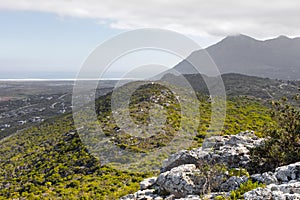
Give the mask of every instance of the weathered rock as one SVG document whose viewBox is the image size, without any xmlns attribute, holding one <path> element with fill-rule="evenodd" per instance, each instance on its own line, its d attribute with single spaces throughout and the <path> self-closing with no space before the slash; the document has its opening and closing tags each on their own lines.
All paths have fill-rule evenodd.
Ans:
<svg viewBox="0 0 300 200">
<path fill-rule="evenodd" d="M 200 196 L 198 195 L 189 195 L 183 198 L 175 199 L 178 200 L 201 200 Z"/>
<path fill-rule="evenodd" d="M 232 176 L 223 183 L 222 183 L 220 187 L 221 191 L 228 192 L 236 189 L 243 183 L 248 181 L 248 177 L 246 176 L 239 177 L 235 176 Z"/>
<path fill-rule="evenodd" d="M 266 172 L 262 174 L 257 174 L 251 175 L 252 180 L 267 184 L 267 185 L 271 184 L 275 184 L 286 183 L 293 180 L 298 181 L 300 181 L 300 162 L 299 162 L 292 164 L 276 168 L 275 172 Z"/>
<path fill-rule="evenodd" d="M 300 181 L 300 162 L 299 162 L 285 166 L 279 167 L 275 170 L 275 175 L 278 181 L 281 182 L 288 182 L 292 180 L 296 180 Z"/>
<path fill-rule="evenodd" d="M 254 181 L 258 181 L 267 184 L 267 187 L 263 189 L 261 188 L 255 189 L 251 191 L 244 194 L 245 199 L 260 199 L 259 195 L 263 195 L 265 197 L 264 199 L 280 200 L 293 199 L 300 199 L 300 162 L 276 168 L 275 172 L 266 172 L 262 174 L 257 174 L 250 176 Z"/>
<path fill-rule="evenodd" d="M 120 198 L 120 200 L 159 200 L 164 199 L 157 194 L 155 194 L 155 190 L 153 189 L 147 189 L 145 190 L 140 190 L 133 194 L 130 194 Z"/>
<path fill-rule="evenodd" d="M 166 200 L 175 200 L 175 195 L 171 194 L 172 195 L 168 195 L 165 199 Z"/>
<path fill-rule="evenodd" d="M 200 172 L 199 171 L 194 164 L 185 164 L 187 165 L 182 165 L 174 168 L 169 171 L 160 174 L 157 180 L 157 185 L 159 185 L 159 189 L 162 191 L 166 191 L 170 193 L 175 195 L 177 197 L 183 197 L 190 194 L 195 194 L 200 193 L 201 189 L 202 189 L 201 184 L 199 178 L 195 175 Z"/>
<path fill-rule="evenodd" d="M 299 200 L 300 198 L 300 182 L 296 182 L 292 183 L 286 183 L 278 185 L 273 184 L 269 185 L 265 188 L 258 188 L 250 191 L 244 194 L 244 196 L 245 200 L 278 200 L 295 199 Z"/>
<path fill-rule="evenodd" d="M 178 198 L 186 197 L 187 195 L 198 194 L 205 194 L 206 192 L 210 192 L 219 191 L 222 185 L 225 188 L 238 188 L 239 184 L 247 180 L 247 177 L 238 177 L 230 179 L 232 182 L 229 181 L 226 185 L 226 181 L 229 176 L 225 173 L 220 171 L 219 174 L 209 175 L 204 175 L 200 168 L 198 168 L 193 164 L 185 164 L 187 165 L 182 165 L 174 168 L 169 171 L 160 174 L 157 180 L 157 185 L 159 186 L 159 190 L 167 192 L 173 194 Z M 229 189 L 226 190 L 230 191 Z"/>
<path fill-rule="evenodd" d="M 271 190 L 267 188 L 258 188 L 253 190 L 252 190 L 244 194 L 244 199 L 247 200 L 271 200 L 272 197 Z"/>
<path fill-rule="evenodd" d="M 266 172 L 262 174 L 257 174 L 251 175 L 251 179 L 255 182 L 257 181 L 261 183 L 269 184 L 273 184 L 274 182 L 274 184 L 278 183 L 278 181 L 274 173 L 272 172 Z"/>
<path fill-rule="evenodd" d="M 190 151 L 184 150 L 178 152 L 178 153 L 171 155 L 168 159 L 163 162 L 163 167 L 161 173 L 167 171 L 175 167 L 185 164 L 193 164 L 198 165 L 200 160 L 204 160 L 209 163 L 215 164 L 218 163 L 222 163 L 228 166 L 229 168 L 244 167 L 250 162 L 250 149 L 262 144 L 263 140 L 259 138 L 252 132 L 244 132 L 236 135 L 224 136 L 214 136 L 206 139 L 203 144 L 202 148 L 194 149 Z"/>
<path fill-rule="evenodd" d="M 136 193 L 132 194 L 129 194 L 120 198 L 120 200 L 135 200 L 136 198 Z"/>
<path fill-rule="evenodd" d="M 157 179 L 157 177 L 152 177 L 150 178 L 145 179 L 141 182 L 140 183 L 140 189 L 142 190 L 150 188 L 153 184 L 154 185 Z"/>
<path fill-rule="evenodd" d="M 225 197 L 225 198 L 230 196 L 230 193 L 222 192 L 214 192 L 216 193 L 212 193 L 204 195 L 202 199 L 200 200 L 214 200 L 218 197 Z"/>
<path fill-rule="evenodd" d="M 162 172 L 168 171 L 175 167 L 186 164 L 197 164 L 199 160 L 208 160 L 209 153 L 200 149 L 194 149 L 190 151 L 186 150 L 182 150 L 174 154 L 173 154 L 167 159 L 163 161 L 163 168 L 161 169 L 161 173 Z"/>
<path fill-rule="evenodd" d="M 147 189 L 154 185 L 157 179 L 157 177 L 152 177 L 150 178 L 145 179 L 141 182 L 140 183 L 140 190 L 133 194 L 130 194 L 125 196 L 119 199 L 124 200 L 161 200 L 164 198 L 162 197 L 161 197 L 157 194 L 154 193 L 155 189 Z"/>
</svg>

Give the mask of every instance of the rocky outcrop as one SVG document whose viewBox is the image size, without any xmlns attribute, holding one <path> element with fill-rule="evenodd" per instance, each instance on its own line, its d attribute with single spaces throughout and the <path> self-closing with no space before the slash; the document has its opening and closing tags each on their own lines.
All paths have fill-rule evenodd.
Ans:
<svg viewBox="0 0 300 200">
<path fill-rule="evenodd" d="M 146 179 L 140 184 L 141 190 L 133 194 L 128 195 L 122 198 L 122 200 L 163 199 L 167 199 L 171 200 L 178 199 L 200 199 L 200 193 L 204 199 L 215 199 L 216 196 L 228 196 L 232 190 L 237 189 L 241 184 L 246 182 L 250 179 L 266 184 L 266 188 L 258 188 L 244 194 L 244 199 L 279 199 L 300 199 L 300 162 L 278 168 L 273 172 L 268 172 L 261 174 L 255 174 L 250 176 L 230 176 L 228 171 L 223 171 L 218 168 L 214 169 L 215 166 L 225 166 L 227 170 L 235 168 L 246 168 L 251 161 L 250 154 L 251 149 L 262 144 L 264 140 L 257 137 L 251 132 L 244 132 L 236 135 L 226 136 L 216 136 L 206 139 L 202 147 L 188 151 L 184 150 L 172 155 L 163 162 L 163 166 L 160 174 L 157 178 L 152 178 Z"/>
<path fill-rule="evenodd" d="M 159 187 L 160 192 L 161 191 L 165 191 L 167 192 L 175 195 L 175 197 L 182 197 L 193 194 L 200 194 L 200 192 L 203 188 L 203 184 L 204 180 L 200 180 L 202 179 L 196 176 L 200 171 L 196 167 L 194 164 L 187 164 L 185 165 L 181 165 L 172 169 L 169 171 L 160 174 L 158 178 L 156 183 Z"/>
<path fill-rule="evenodd" d="M 276 169 L 275 173 L 274 173 L 276 177 L 279 182 L 286 182 L 294 180 L 296 180 L 300 181 L 300 162 L 299 162 L 285 166 L 280 167 Z"/>
<path fill-rule="evenodd" d="M 251 175 L 252 180 L 257 181 L 261 183 L 269 184 L 276 183 L 278 182 L 276 177 L 273 172 L 266 172 L 262 174 L 257 174 Z"/>
<path fill-rule="evenodd" d="M 257 200 L 262 199 L 271 200 L 300 199 L 300 162 L 299 162 L 285 166 L 279 167 L 273 172 L 268 172 L 261 174 L 256 174 L 251 176 L 252 179 L 267 184 L 266 188 L 258 188 L 248 192 L 244 194 L 244 198 L 250 200 Z"/>
<path fill-rule="evenodd" d="M 127 195 L 119 199 L 122 200 L 161 200 L 165 198 L 161 197 L 157 194 L 155 194 L 155 190 L 153 189 L 147 189 L 143 190 L 140 190 L 137 192 L 136 193 Z"/>
<path fill-rule="evenodd" d="M 220 163 L 224 164 L 230 168 L 245 167 L 249 163 L 250 159 L 249 150 L 259 145 L 263 142 L 263 139 L 258 138 L 253 132 L 244 132 L 236 135 L 224 136 L 214 136 L 206 139 L 203 144 L 201 148 L 194 149 L 190 151 L 184 150 L 178 152 L 178 153 L 171 155 L 168 159 L 163 162 L 162 172 L 168 171 L 173 168 L 185 164 L 193 164 L 197 165 L 201 161 L 205 160 L 205 161 L 213 164 Z"/>
<path fill-rule="evenodd" d="M 243 183 L 247 182 L 249 178 L 246 176 L 239 177 L 237 176 L 234 176 L 230 177 L 224 182 L 220 185 L 220 190 L 225 192 L 229 192 L 236 189 Z"/>
<path fill-rule="evenodd" d="M 300 181 L 300 162 L 296 162 L 298 163 L 291 164 L 289 165 L 276 168 L 275 172 L 266 172 L 262 174 L 255 174 L 250 177 L 253 179 L 253 180 L 268 184 L 275 184 L 286 183 L 290 181 Z"/>
<path fill-rule="evenodd" d="M 157 177 L 152 177 L 150 178 L 144 179 L 140 184 L 140 189 L 143 190 L 149 188 L 156 183 L 157 179 Z"/>
<path fill-rule="evenodd" d="M 247 181 L 247 177 L 230 177 L 224 173 L 209 177 L 201 176 L 201 165 L 208 163 L 213 166 L 219 164 L 223 164 L 228 168 L 233 168 L 246 167 L 250 160 L 250 149 L 262 144 L 263 140 L 255 136 L 253 132 L 244 132 L 236 135 L 226 136 L 216 136 L 208 138 L 205 140 L 201 148 L 194 149 L 190 151 L 184 150 L 172 155 L 166 160 L 163 163 L 162 173 L 159 175 L 157 183 L 156 183 L 161 191 L 165 191 L 175 195 L 177 197 L 182 197 L 193 194 L 202 194 L 209 191 L 230 191 L 236 189 L 243 182 Z M 213 186 L 207 187 L 211 182 L 218 183 Z M 216 179 L 214 180 L 206 180 L 208 179 Z"/>
<path fill-rule="evenodd" d="M 244 194 L 244 199 L 247 200 L 295 200 L 299 200 L 300 198 L 300 182 L 295 182 L 293 183 L 289 183 L 277 185 L 273 184 L 269 185 L 265 188 L 258 188 L 248 192 Z"/>
</svg>

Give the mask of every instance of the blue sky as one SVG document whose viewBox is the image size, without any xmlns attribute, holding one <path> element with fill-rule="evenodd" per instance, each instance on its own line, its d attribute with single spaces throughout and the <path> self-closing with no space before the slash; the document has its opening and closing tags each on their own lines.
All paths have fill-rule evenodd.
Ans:
<svg viewBox="0 0 300 200">
<path fill-rule="evenodd" d="M 1 23 L 0 40 L 1 47 L 0 50 L 0 78 L 73 78 L 79 70 L 81 65 L 93 49 L 102 42 L 126 30 L 126 29 L 111 28 L 108 24 L 101 23 L 96 19 L 60 16 L 52 13 L 31 11 L 0 11 L 0 25 Z M 204 46 L 214 43 L 218 38 L 204 38 L 193 36 L 190 37 Z"/>
<path fill-rule="evenodd" d="M 105 40 L 121 32 L 121 30 L 113 29 L 105 25 L 98 24 L 96 20 L 90 19 L 84 19 L 68 17 L 59 17 L 53 14 L 39 12 L 17 11 L 0 11 L 0 18 L 1 29 L 0 34 L 0 69 L 2 73 L 17 72 L 67 72 L 77 72 L 83 61 L 96 46 Z"/>
</svg>

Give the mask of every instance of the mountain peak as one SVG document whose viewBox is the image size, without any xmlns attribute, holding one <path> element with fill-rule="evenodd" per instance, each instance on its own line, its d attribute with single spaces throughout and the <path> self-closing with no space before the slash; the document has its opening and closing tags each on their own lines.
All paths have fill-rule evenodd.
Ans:
<svg viewBox="0 0 300 200">
<path fill-rule="evenodd" d="M 226 40 L 232 40 L 230 41 L 235 40 L 257 40 L 249 36 L 242 34 L 237 34 L 235 35 L 230 35 L 223 39 Z"/>
<path fill-rule="evenodd" d="M 226 45 L 237 45 L 252 44 L 258 42 L 260 42 L 254 38 L 251 37 L 243 34 L 237 34 L 235 35 L 231 35 L 226 37 L 218 43 L 228 46 Z"/>
<path fill-rule="evenodd" d="M 275 39 L 288 40 L 292 39 L 284 35 L 281 35 L 276 38 Z"/>
<path fill-rule="evenodd" d="M 300 37 L 296 37 L 290 38 L 286 36 L 282 35 L 278 37 L 266 40 L 258 40 L 246 35 L 239 34 L 226 37 L 226 38 L 215 44 L 206 48 L 206 50 L 218 67 L 221 73 L 230 73 L 232 72 L 250 75 L 280 79 L 291 80 L 300 79 L 300 59 L 297 53 L 300 51 Z M 193 54 L 193 58 L 197 58 L 197 54 Z"/>
</svg>

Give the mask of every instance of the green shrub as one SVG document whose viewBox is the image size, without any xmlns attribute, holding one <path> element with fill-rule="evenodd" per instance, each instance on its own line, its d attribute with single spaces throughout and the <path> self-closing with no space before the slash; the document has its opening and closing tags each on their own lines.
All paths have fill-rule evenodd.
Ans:
<svg viewBox="0 0 300 200">
<path fill-rule="evenodd" d="M 231 192 L 229 199 L 230 200 L 244 199 L 243 198 L 243 194 L 247 192 L 257 188 L 260 187 L 265 187 L 265 185 L 257 182 L 254 182 L 253 184 L 252 180 L 248 180 L 247 182 L 241 184 L 236 190 L 232 191 Z"/>
<path fill-rule="evenodd" d="M 229 170 L 229 176 L 236 176 L 238 177 L 245 176 L 249 177 L 250 176 L 247 170 L 243 168 L 233 168 Z"/>
<path fill-rule="evenodd" d="M 222 196 L 217 196 L 213 199 L 218 200 L 226 200 L 226 197 Z"/>
<path fill-rule="evenodd" d="M 195 174 L 198 179 L 199 182 L 204 182 L 203 186 L 203 190 L 202 193 L 205 194 L 211 193 L 211 192 L 216 190 L 218 187 L 220 183 L 220 177 L 223 177 L 225 181 L 225 174 L 227 170 L 227 169 L 226 165 L 222 164 L 213 164 L 206 161 L 199 161 L 197 164 L 197 168 L 201 169 Z"/>
</svg>

